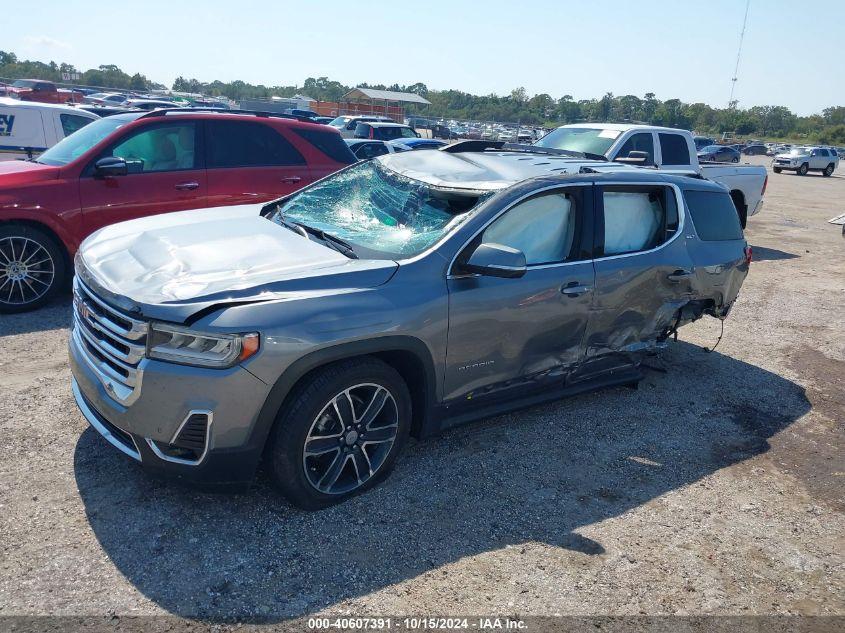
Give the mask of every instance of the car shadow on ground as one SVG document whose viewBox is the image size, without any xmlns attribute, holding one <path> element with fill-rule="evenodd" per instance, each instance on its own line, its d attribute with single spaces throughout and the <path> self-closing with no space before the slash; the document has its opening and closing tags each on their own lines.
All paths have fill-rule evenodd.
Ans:
<svg viewBox="0 0 845 633">
<path fill-rule="evenodd" d="M 469 557 L 516 544 L 540 542 L 598 557 L 617 544 L 597 542 L 579 534 L 577 530 L 623 513 L 770 449 L 768 440 L 811 408 L 801 386 L 763 369 L 681 341 L 657 359 L 669 372 L 650 372 L 638 389 L 614 388 L 476 423 L 410 446 L 393 475 L 373 491 L 321 512 L 302 512 L 287 505 L 261 478 L 250 493 L 232 495 L 203 493 L 150 479 L 88 428 L 77 442 L 74 463 L 76 481 L 91 526 L 108 558 L 143 595 L 168 612 L 195 619 L 259 616 L 276 620 L 307 614 L 344 600 L 379 590 Z"/>
<path fill-rule="evenodd" d="M 798 258 L 801 256 L 800 255 L 766 247 L 752 245 L 753 261 L 786 260 Z"/>
<path fill-rule="evenodd" d="M 23 313 L 7 314 L 0 314 L 0 337 L 65 328 L 70 327 L 71 317 L 71 310 L 72 294 L 68 291 L 60 293 L 42 308 Z"/>
</svg>

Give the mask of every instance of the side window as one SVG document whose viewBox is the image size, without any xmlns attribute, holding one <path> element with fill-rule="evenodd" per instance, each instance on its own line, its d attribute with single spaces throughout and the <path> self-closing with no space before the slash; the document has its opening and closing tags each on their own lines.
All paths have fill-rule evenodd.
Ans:
<svg viewBox="0 0 845 633">
<path fill-rule="evenodd" d="M 80 129 L 92 121 L 92 119 L 70 114 L 60 114 L 60 120 L 64 136 L 66 137 Z"/>
<path fill-rule="evenodd" d="M 195 138 L 196 134 L 195 123 L 189 122 L 146 128 L 123 139 L 103 155 L 125 158 L 130 173 L 142 173 L 183 170 L 196 168 Z"/>
<path fill-rule="evenodd" d="M 679 219 L 676 200 L 673 190 L 668 187 L 630 186 L 632 187 L 605 187 L 602 192 L 603 214 L 603 255 L 608 256 L 649 250 L 655 248 L 677 234 Z"/>
<path fill-rule="evenodd" d="M 337 132 L 333 130 L 319 130 L 299 128 L 293 128 L 293 132 L 314 146 L 331 160 L 344 164 L 351 164 L 356 161 L 348 146 Z"/>
<path fill-rule="evenodd" d="M 293 145 L 277 131 L 270 126 L 259 123 L 240 121 L 206 121 L 207 168 L 224 168 L 304 165 L 306 161 Z"/>
<path fill-rule="evenodd" d="M 660 133 L 659 136 L 663 165 L 690 165 L 690 154 L 685 137 L 678 134 L 668 134 Z"/>
<path fill-rule="evenodd" d="M 721 192 L 688 190 L 683 194 L 699 239 L 706 241 L 737 240 L 743 239 L 743 233 L 736 208 L 730 196 L 726 193 Z"/>
<path fill-rule="evenodd" d="M 496 243 L 518 249 L 524 253 L 528 265 L 556 263 L 562 262 L 569 258 L 573 248 L 577 206 L 575 198 L 568 193 L 557 193 L 539 195 L 516 205 L 499 218 L 484 231 L 481 243 Z"/>
<path fill-rule="evenodd" d="M 643 165 L 654 166 L 654 150 L 653 137 L 651 133 L 636 133 L 631 136 L 624 144 L 617 154 L 618 158 L 626 158 L 631 151 L 636 151 L 648 153 L 648 158 Z"/>
<path fill-rule="evenodd" d="M 825 149 L 820 149 L 819 152 L 820 155 L 824 157 L 828 157 L 829 155 L 827 150 Z"/>
<path fill-rule="evenodd" d="M 366 150 L 367 158 L 371 158 L 383 155 L 389 152 L 388 148 L 382 143 L 367 143 L 366 146 Z"/>
</svg>

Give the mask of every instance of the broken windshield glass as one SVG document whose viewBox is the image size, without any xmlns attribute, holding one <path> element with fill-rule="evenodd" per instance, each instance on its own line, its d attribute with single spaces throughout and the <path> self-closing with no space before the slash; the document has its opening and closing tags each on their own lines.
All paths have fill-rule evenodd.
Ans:
<svg viewBox="0 0 845 633">
<path fill-rule="evenodd" d="M 406 258 L 422 252 L 465 220 L 470 210 L 489 194 L 469 193 L 439 190 L 424 183 L 400 175 L 386 168 L 377 159 L 360 164 L 334 175 L 299 193 L 277 208 L 271 219 L 280 224 L 284 221 L 301 223 L 347 242 L 364 257 Z"/>
</svg>

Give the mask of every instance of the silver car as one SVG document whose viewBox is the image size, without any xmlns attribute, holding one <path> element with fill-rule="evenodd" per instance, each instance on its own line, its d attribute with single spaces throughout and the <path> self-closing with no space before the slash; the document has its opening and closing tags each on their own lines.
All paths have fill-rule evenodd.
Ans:
<svg viewBox="0 0 845 633">
<path fill-rule="evenodd" d="M 748 271 L 750 254 L 728 191 L 708 181 L 541 151 L 465 151 L 479 143 L 470 141 L 442 150 L 390 154 L 357 164 L 276 202 L 156 216 L 108 226 L 88 238 L 77 253 L 74 289 L 74 322 L 69 344 L 73 396 L 86 419 L 111 445 L 150 471 L 205 484 L 245 484 L 262 460 L 274 483 L 297 506 L 317 509 L 369 488 L 389 473 L 410 434 L 421 437 L 467 421 L 610 385 L 635 384 L 642 378 L 641 359 L 664 346 L 680 326 L 706 315 L 725 319 Z"/>
<path fill-rule="evenodd" d="M 839 163 L 839 158 L 836 152 L 829 148 L 823 147 L 794 147 L 789 152 L 776 155 L 772 163 L 772 168 L 775 173 L 780 173 L 785 170 L 793 171 L 802 176 L 806 175 L 811 171 L 821 172 L 826 177 L 832 176 Z"/>
</svg>

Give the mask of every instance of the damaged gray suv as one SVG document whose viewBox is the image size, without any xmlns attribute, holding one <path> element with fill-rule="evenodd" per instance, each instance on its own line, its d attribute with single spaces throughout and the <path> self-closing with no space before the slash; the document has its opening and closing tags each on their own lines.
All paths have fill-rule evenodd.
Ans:
<svg viewBox="0 0 845 633">
<path fill-rule="evenodd" d="M 94 429 L 148 471 L 200 484 L 248 484 L 261 462 L 275 484 L 297 506 L 317 509 L 371 487 L 390 471 L 410 434 L 423 437 L 463 422 L 597 388 L 640 381 L 642 357 L 662 346 L 679 327 L 706 315 L 725 319 L 748 272 L 751 256 L 728 191 L 706 181 L 533 148 L 475 151 L 472 143 L 458 143 L 449 149 L 391 154 L 346 168 L 284 199 L 267 204 L 187 211 L 112 225 L 87 238 L 77 254 L 70 356 L 75 400 Z"/>
</svg>

